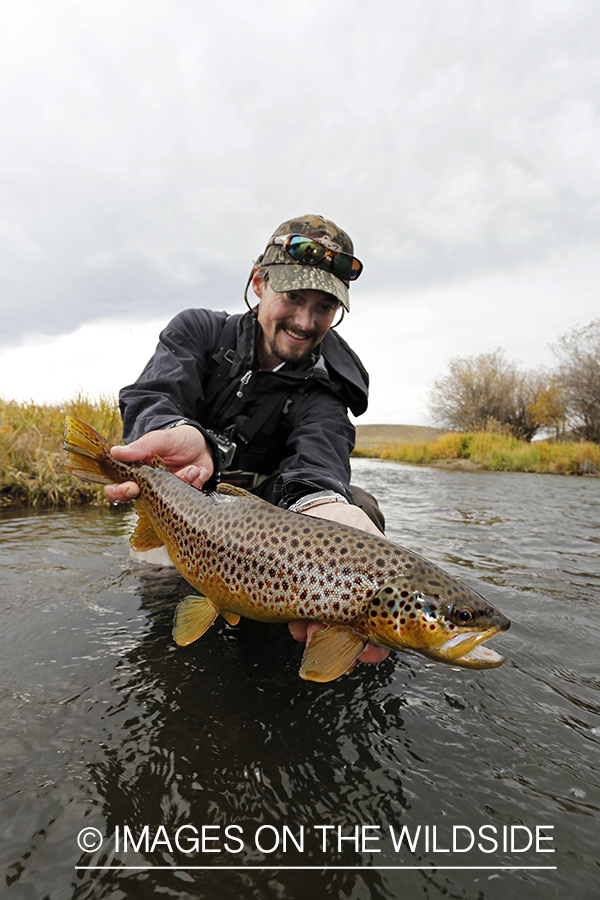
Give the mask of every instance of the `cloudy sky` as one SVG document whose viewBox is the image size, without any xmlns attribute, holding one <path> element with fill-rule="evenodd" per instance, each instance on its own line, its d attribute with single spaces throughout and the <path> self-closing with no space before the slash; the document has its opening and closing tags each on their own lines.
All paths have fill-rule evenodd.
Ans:
<svg viewBox="0 0 600 900">
<path fill-rule="evenodd" d="M 361 421 L 428 424 L 426 394 L 450 358 L 504 348 L 508 357 L 529 366 L 553 362 L 548 345 L 560 334 L 599 316 L 600 152 L 600 7 L 595 0 L 317 0 L 209 0 L 19 0 L 0 14 L 0 397 L 58 403 L 81 389 L 92 396 L 113 392 L 136 377 L 154 347 L 159 330 L 177 310 L 194 305 L 241 312 L 246 274 L 277 224 L 289 217 L 313 211 L 333 219 L 350 233 L 366 270 L 351 290 L 352 310 L 340 330 L 362 357 L 372 377 L 371 408 Z"/>
</svg>

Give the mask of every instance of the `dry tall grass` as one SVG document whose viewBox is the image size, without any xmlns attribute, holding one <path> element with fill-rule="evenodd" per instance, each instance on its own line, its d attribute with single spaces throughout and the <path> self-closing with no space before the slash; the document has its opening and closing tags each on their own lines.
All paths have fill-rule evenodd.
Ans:
<svg viewBox="0 0 600 900">
<path fill-rule="evenodd" d="M 121 443 L 122 424 L 116 400 L 106 396 L 97 401 L 80 395 L 60 406 L 43 406 L 32 403 L 23 404 L 0 400 L 0 506 L 15 505 L 49 505 L 58 506 L 84 502 L 99 504 L 105 502 L 101 486 L 83 483 L 64 470 L 63 432 L 65 416 L 69 414 L 84 420 L 115 444 Z M 600 470 L 600 446 L 590 443 L 523 442 L 509 436 L 484 432 L 467 434 L 449 433 L 427 442 L 405 443 L 374 449 L 355 450 L 355 456 L 368 456 L 419 464 L 447 464 L 453 461 L 467 460 L 469 465 L 494 471 L 517 471 L 565 474 L 597 474 Z"/>
<path fill-rule="evenodd" d="M 369 456 L 417 464 L 439 464 L 454 460 L 467 460 L 478 468 L 494 471 L 531 472 L 571 475 L 600 473 L 600 446 L 589 442 L 559 442 L 543 441 L 528 443 L 509 436 L 487 432 L 472 433 L 448 433 L 431 442 L 405 443 L 370 451 L 356 450 L 355 456 Z"/>
<path fill-rule="evenodd" d="M 0 400 L 0 505 L 66 505 L 79 502 L 103 503 L 102 487 L 84 483 L 70 475 L 64 468 L 65 454 L 62 449 L 65 416 L 69 414 L 84 420 L 114 443 L 121 443 L 122 425 L 116 400 L 107 396 L 95 401 L 79 394 L 71 401 L 59 406 L 43 406 L 32 403 L 23 404 Z"/>
</svg>

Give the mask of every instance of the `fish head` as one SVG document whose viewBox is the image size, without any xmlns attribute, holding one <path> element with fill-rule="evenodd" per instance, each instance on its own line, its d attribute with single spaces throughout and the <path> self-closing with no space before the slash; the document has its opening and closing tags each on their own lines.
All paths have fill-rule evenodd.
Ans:
<svg viewBox="0 0 600 900">
<path fill-rule="evenodd" d="M 368 612 L 370 639 L 375 643 L 391 648 L 411 650 L 440 662 L 459 667 L 476 668 L 488 668 L 500 666 L 504 660 L 499 654 L 483 645 L 485 641 L 510 627 L 509 620 L 476 592 L 455 578 L 423 560 L 413 558 L 411 573 L 388 580 L 371 602 Z"/>
</svg>

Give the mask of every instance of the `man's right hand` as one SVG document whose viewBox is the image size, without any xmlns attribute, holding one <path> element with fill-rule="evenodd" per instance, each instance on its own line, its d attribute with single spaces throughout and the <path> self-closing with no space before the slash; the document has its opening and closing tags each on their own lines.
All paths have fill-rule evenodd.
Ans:
<svg viewBox="0 0 600 900">
<path fill-rule="evenodd" d="M 149 464 L 154 455 L 160 456 L 168 469 L 183 480 L 198 488 L 202 487 L 213 474 L 214 468 L 212 456 L 205 439 L 201 432 L 192 425 L 181 425 L 170 429 L 150 432 L 128 445 L 112 447 L 111 453 L 114 458 L 124 462 L 140 461 Z M 133 499 L 140 493 L 137 484 L 133 482 L 126 482 L 119 484 L 107 485 L 104 490 L 108 500 L 112 502 L 125 502 Z"/>
</svg>

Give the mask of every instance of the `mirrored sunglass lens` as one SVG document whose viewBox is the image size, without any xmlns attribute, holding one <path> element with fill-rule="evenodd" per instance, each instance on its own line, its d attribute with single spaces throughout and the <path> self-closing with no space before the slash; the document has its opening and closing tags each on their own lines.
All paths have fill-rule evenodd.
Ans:
<svg viewBox="0 0 600 900">
<path fill-rule="evenodd" d="M 290 238 L 287 244 L 288 252 L 299 261 L 308 264 L 318 264 L 324 259 L 327 251 L 323 246 L 308 238 L 299 237 L 295 237 Z"/>
<path fill-rule="evenodd" d="M 334 257 L 332 270 L 335 275 L 345 281 L 355 280 L 360 274 L 362 268 L 360 262 L 356 259 L 348 255 L 339 254 Z"/>
</svg>

